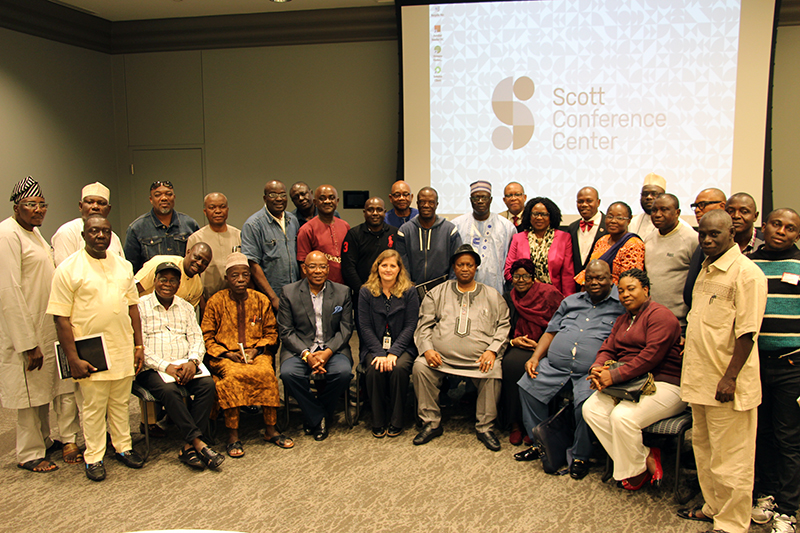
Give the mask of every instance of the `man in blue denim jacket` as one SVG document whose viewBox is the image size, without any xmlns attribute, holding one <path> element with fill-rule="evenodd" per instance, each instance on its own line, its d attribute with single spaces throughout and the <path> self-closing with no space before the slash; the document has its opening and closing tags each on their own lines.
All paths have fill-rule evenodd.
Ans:
<svg viewBox="0 0 800 533">
<path fill-rule="evenodd" d="M 125 257 L 133 266 L 133 271 L 138 272 L 146 261 L 157 255 L 166 255 L 185 256 L 188 237 L 200 228 L 192 217 L 174 210 L 175 196 L 172 183 L 168 181 L 156 181 L 151 184 L 149 200 L 153 207 L 151 211 L 140 216 L 130 224 L 127 230 L 124 248 Z"/>
</svg>

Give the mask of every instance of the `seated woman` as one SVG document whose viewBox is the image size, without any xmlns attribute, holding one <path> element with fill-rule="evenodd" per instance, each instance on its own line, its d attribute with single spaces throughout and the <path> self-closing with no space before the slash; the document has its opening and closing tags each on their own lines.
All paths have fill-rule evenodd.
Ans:
<svg viewBox="0 0 800 533">
<path fill-rule="evenodd" d="M 412 284 L 398 252 L 391 248 L 382 252 L 373 263 L 368 280 L 360 289 L 358 301 L 358 329 L 360 341 L 360 358 L 362 366 L 366 369 L 366 382 L 372 410 L 372 433 L 375 438 L 399 436 L 403 430 L 403 408 L 408 389 L 413 363 L 418 354 L 413 338 L 419 316 L 419 299 L 415 288 Z"/>
<path fill-rule="evenodd" d="M 507 257 L 504 271 L 505 279 L 510 281 L 512 276 L 512 266 L 517 259 L 529 258 L 535 266 L 535 279 L 543 283 L 552 284 L 562 295 L 567 296 L 575 292 L 573 280 L 574 273 L 571 237 L 568 233 L 557 229 L 561 222 L 561 211 L 553 201 L 544 197 L 538 197 L 528 201 L 522 215 L 522 220 L 518 228 L 519 233 L 513 237 Z"/>
<path fill-rule="evenodd" d="M 644 261 L 645 247 L 641 238 L 635 234 L 628 231 L 632 213 L 631 209 L 626 203 L 618 201 L 611 204 L 605 218 L 607 234 L 597 241 L 590 256 L 590 260 L 599 259 L 604 261 L 612 267 L 612 277 L 614 284 L 618 283 L 620 274 L 630 269 L 644 269 Z M 584 285 L 585 280 L 585 270 L 574 277 L 578 286 Z"/>
<path fill-rule="evenodd" d="M 230 457 L 243 457 L 244 452 L 238 433 L 240 406 L 262 406 L 266 429 L 263 439 L 282 448 L 294 447 L 293 441 L 277 432 L 275 425 L 277 421 L 277 409 L 280 405 L 278 385 L 273 366 L 273 357 L 278 341 L 277 323 L 269 300 L 265 295 L 247 288 L 250 281 L 250 270 L 247 258 L 242 254 L 237 252 L 229 255 L 226 264 L 226 279 L 228 288 L 214 294 L 207 303 L 201 326 L 207 354 L 206 362 L 215 380 L 219 405 L 222 410 L 229 433 L 227 452 Z"/>
<path fill-rule="evenodd" d="M 649 280 L 646 274 L 637 268 L 621 273 L 618 285 L 620 301 L 627 311 L 617 319 L 610 335 L 598 352 L 588 378 L 596 392 L 583 404 L 583 416 L 611 458 L 614 462 L 614 478 L 621 481 L 626 490 L 638 490 L 648 481 L 658 486 L 663 476 L 659 448 L 648 448 L 643 445 L 641 429 L 663 419 L 678 415 L 685 410 L 687 404 L 680 399 L 680 380 L 682 360 L 680 324 L 672 312 L 649 298 Z M 639 402 L 624 400 L 619 401 L 601 391 L 607 387 L 639 377 L 649 372 L 653 374 L 656 391 L 651 395 L 642 395 Z M 603 366 L 608 361 L 618 361 L 625 364 L 613 370 Z"/>
<path fill-rule="evenodd" d="M 511 266 L 513 289 L 504 295 L 510 311 L 511 329 L 509 346 L 504 355 L 502 367 L 502 400 L 506 420 L 511 428 L 509 440 L 511 444 L 516 446 L 522 443 L 523 437 L 521 428 L 522 416 L 517 383 L 525 372 L 525 365 L 537 345 L 538 341 L 564 297 L 553 285 L 537 282 L 534 277 L 535 267 L 531 259 L 523 258 L 515 261 Z"/>
</svg>

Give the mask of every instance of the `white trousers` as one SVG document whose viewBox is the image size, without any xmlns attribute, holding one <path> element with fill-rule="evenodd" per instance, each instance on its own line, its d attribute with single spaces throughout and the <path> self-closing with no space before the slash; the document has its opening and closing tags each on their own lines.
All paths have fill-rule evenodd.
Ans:
<svg viewBox="0 0 800 533">
<path fill-rule="evenodd" d="M 719 406 L 708 406 L 692 404 L 693 421 L 692 442 L 697 465 L 698 477 L 705 503 L 702 509 L 703 515 L 714 518 L 714 528 L 731 533 L 746 533 L 749 527 L 754 477 L 754 465 L 757 424 L 757 408 L 746 411 L 733 411 L 732 402 Z"/>
<path fill-rule="evenodd" d="M 622 400 L 616 406 L 613 398 L 601 392 L 596 392 L 583 403 L 583 416 L 614 463 L 614 479 L 622 480 L 639 475 L 646 470 L 646 459 L 650 452 L 649 448 L 643 445 L 641 430 L 657 421 L 677 415 L 684 411 L 687 404 L 680 399 L 680 387 L 664 382 L 656 382 L 656 394 L 643 396 L 638 403 Z"/>
<path fill-rule="evenodd" d="M 17 410 L 16 450 L 17 462 L 23 463 L 36 459 L 45 458 L 46 448 L 52 444 L 49 415 L 50 404 Z M 52 402 L 59 430 L 59 440 L 64 443 L 75 443 L 79 428 L 78 411 L 74 393 L 58 395 Z"/>
<path fill-rule="evenodd" d="M 84 436 L 86 443 L 86 449 L 84 453 L 84 459 L 87 464 L 95 463 L 103 460 L 106 449 L 106 431 L 110 434 L 112 443 L 117 452 L 131 451 L 132 443 L 130 435 L 129 412 L 129 400 L 131 393 L 132 376 L 117 380 L 103 381 L 82 380 L 78 382 L 83 398 L 82 410 L 83 414 Z"/>
</svg>

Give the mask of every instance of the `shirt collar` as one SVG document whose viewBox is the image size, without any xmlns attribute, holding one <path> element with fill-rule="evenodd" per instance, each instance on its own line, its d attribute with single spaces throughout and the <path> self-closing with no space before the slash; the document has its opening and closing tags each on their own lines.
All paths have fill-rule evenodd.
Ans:
<svg viewBox="0 0 800 533">
<path fill-rule="evenodd" d="M 285 220 L 286 216 L 285 211 L 282 213 L 282 217 L 280 219 L 276 217 L 267 209 L 266 205 L 265 204 L 264 209 L 265 211 L 270 218 L 275 221 L 275 222 L 280 224 L 280 220 Z"/>
<path fill-rule="evenodd" d="M 713 262 L 712 263 L 708 257 L 703 261 L 703 268 L 707 268 L 714 267 L 719 270 L 726 272 L 738 257 L 738 256 L 742 255 L 738 245 L 734 241 L 733 246 Z"/>
<path fill-rule="evenodd" d="M 157 216 L 155 212 L 154 208 L 151 208 L 150 214 L 154 223 L 156 227 L 166 227 L 168 228 L 177 223 L 177 213 L 173 208 L 173 210 L 170 222 L 168 225 L 164 225 Z"/>
</svg>

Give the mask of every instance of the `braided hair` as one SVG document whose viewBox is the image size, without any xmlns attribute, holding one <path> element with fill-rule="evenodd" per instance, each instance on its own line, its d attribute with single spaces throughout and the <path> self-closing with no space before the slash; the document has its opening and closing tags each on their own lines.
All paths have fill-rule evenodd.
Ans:
<svg viewBox="0 0 800 533">
<path fill-rule="evenodd" d="M 650 288 L 650 281 L 648 276 L 643 270 L 636 268 L 632 268 L 621 273 L 618 279 L 620 280 L 625 277 L 630 277 L 634 279 L 638 280 L 643 288 Z"/>
</svg>

